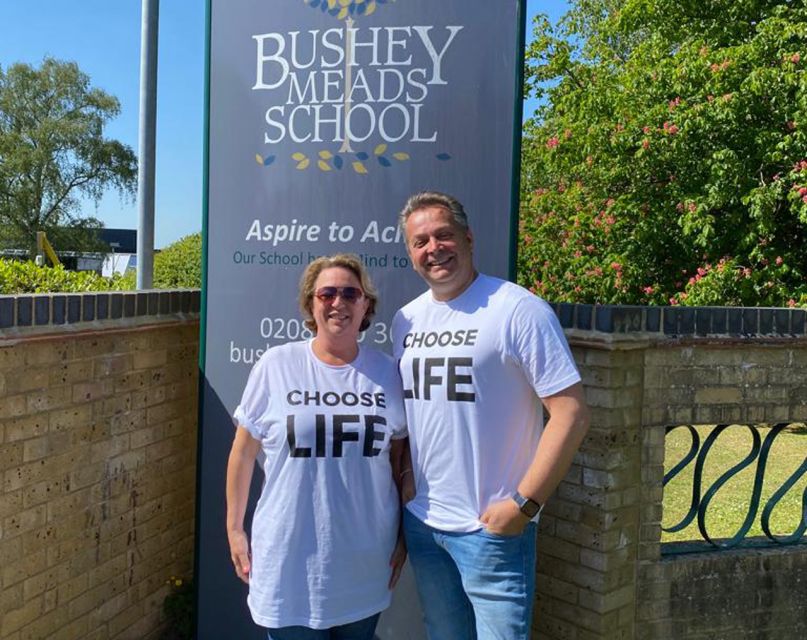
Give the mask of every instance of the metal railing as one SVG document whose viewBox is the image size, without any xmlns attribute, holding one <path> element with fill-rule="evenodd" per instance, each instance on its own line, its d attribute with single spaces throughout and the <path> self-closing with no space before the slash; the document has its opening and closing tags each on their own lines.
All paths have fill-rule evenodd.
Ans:
<svg viewBox="0 0 807 640">
<path fill-rule="evenodd" d="M 697 526 L 703 540 L 716 549 L 727 549 L 741 545 L 755 522 L 761 506 L 760 526 L 768 541 L 763 540 L 763 544 L 791 545 L 801 542 L 807 527 L 807 486 L 803 492 L 801 506 L 801 519 L 790 535 L 776 535 L 771 530 L 771 515 L 782 499 L 807 472 L 807 446 L 804 452 L 804 460 L 761 505 L 761 499 L 764 479 L 770 460 L 770 454 L 774 441 L 793 423 L 781 423 L 772 426 L 763 441 L 760 425 L 742 425 L 722 424 L 713 426 L 704 440 L 694 425 L 676 425 L 666 427 L 665 437 L 677 429 L 687 429 L 691 439 L 688 453 L 664 474 L 663 483 L 664 488 L 693 463 L 689 510 L 680 521 L 670 526 L 661 528 L 664 532 L 673 533 L 686 529 L 697 517 Z M 756 463 L 748 510 L 740 527 L 733 536 L 727 538 L 710 535 L 706 523 L 706 517 L 718 491 L 741 472 Z M 745 457 L 719 475 L 708 487 L 704 487 L 704 470 L 709 456 L 719 438 L 729 427 L 740 427 L 748 429 L 751 435 L 751 450 Z M 676 549 L 676 543 L 667 543 L 662 546 L 662 553 L 673 553 L 698 549 L 679 545 Z"/>
</svg>

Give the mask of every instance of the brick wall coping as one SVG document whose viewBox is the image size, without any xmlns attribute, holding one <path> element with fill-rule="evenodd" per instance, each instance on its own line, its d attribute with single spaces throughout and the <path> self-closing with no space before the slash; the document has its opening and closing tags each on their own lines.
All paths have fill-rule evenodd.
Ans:
<svg viewBox="0 0 807 640">
<path fill-rule="evenodd" d="M 807 310 L 782 308 L 688 307 L 634 306 L 551 303 L 563 328 L 574 334 L 595 333 L 649 339 L 714 337 L 737 338 L 774 337 L 807 337 Z M 0 297 L 0 334 L 7 329 L 37 327 L 50 328 L 81 323 L 132 318 L 146 320 L 150 318 L 180 314 L 196 314 L 200 312 L 201 297 L 198 289 L 29 294 Z"/>
<path fill-rule="evenodd" d="M 199 289 L 176 289 L 109 292 L 86 292 L 6 295 L 0 296 L 0 336 L 9 331 L 35 329 L 50 330 L 89 323 L 114 320 L 157 321 L 181 315 L 199 315 L 201 298 Z"/>
<path fill-rule="evenodd" d="M 615 336 L 656 340 L 660 339 L 713 338 L 745 339 L 752 338 L 807 338 L 807 309 L 737 307 L 680 307 L 603 305 L 556 303 L 551 304 L 557 315 L 563 328 L 572 335 L 597 333 Z"/>
</svg>

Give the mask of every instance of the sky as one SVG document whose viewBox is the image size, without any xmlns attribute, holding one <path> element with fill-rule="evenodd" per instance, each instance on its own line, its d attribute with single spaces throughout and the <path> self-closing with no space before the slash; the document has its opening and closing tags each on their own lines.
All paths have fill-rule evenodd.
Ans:
<svg viewBox="0 0 807 640">
<path fill-rule="evenodd" d="M 141 0 L 0 0 L 0 66 L 4 68 L 17 61 L 37 65 L 47 56 L 76 62 L 91 79 L 91 84 L 117 97 L 121 105 L 121 114 L 107 125 L 105 134 L 128 145 L 136 152 L 138 147 Z M 155 222 L 155 248 L 161 248 L 182 237 L 201 230 L 202 205 L 205 26 L 205 0 L 162 0 L 159 10 Z M 109 228 L 136 228 L 138 221 L 137 205 L 134 200 L 109 191 L 98 204 L 86 201 L 82 213 L 100 218 Z M 567 0 L 527 0 L 528 38 L 531 32 L 531 20 L 537 12 L 544 12 L 554 21 L 568 9 Z M 534 105 L 526 104 L 525 116 Z"/>
</svg>

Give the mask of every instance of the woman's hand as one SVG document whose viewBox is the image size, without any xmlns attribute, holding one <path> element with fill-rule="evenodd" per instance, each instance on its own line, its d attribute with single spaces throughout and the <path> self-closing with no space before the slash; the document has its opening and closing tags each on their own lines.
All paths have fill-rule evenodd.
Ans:
<svg viewBox="0 0 807 640">
<path fill-rule="evenodd" d="M 389 582 L 389 589 L 392 590 L 396 585 L 399 579 L 407 557 L 407 549 L 402 531 L 398 536 L 396 544 L 390 559 L 390 566 L 392 570 L 391 576 Z"/>
<path fill-rule="evenodd" d="M 414 478 L 411 466 L 402 470 L 400 477 L 400 495 L 401 505 L 404 506 L 415 497 L 416 493 Z"/>
<path fill-rule="evenodd" d="M 228 536 L 231 558 L 237 575 L 244 583 L 249 584 L 249 578 L 251 566 L 250 559 L 249 542 L 246 534 L 243 530 L 228 532 Z"/>
</svg>

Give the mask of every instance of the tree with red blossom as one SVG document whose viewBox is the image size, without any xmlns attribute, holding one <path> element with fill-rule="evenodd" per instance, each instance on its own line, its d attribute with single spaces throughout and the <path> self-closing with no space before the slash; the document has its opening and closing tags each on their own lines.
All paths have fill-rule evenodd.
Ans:
<svg viewBox="0 0 807 640">
<path fill-rule="evenodd" d="M 807 74 L 801 57 L 807 43 L 807 10 L 801 2 L 760 0 L 716 0 L 707 3 L 676 0 L 571 0 L 572 10 L 556 25 L 539 15 L 527 57 L 526 90 L 543 101 L 525 127 L 522 162 L 522 203 L 519 282 L 551 300 L 604 303 L 807 306 Z"/>
</svg>

